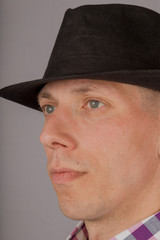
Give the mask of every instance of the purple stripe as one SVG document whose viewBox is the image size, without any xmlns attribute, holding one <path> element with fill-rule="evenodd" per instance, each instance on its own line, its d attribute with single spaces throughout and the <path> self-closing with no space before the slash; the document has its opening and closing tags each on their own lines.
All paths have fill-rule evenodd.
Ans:
<svg viewBox="0 0 160 240">
<path fill-rule="evenodd" d="M 134 232 L 132 234 L 136 239 L 137 240 L 146 240 L 153 236 L 151 232 L 147 229 L 145 225 L 143 225 L 140 227 Z"/>
<path fill-rule="evenodd" d="M 87 240 L 88 237 L 88 234 L 85 224 L 84 224 L 82 228 L 84 234 Z"/>
<path fill-rule="evenodd" d="M 160 221 L 160 212 L 159 212 L 154 216 L 156 216 L 159 221 Z"/>
<path fill-rule="evenodd" d="M 77 240 L 79 239 L 75 236 L 71 239 L 73 240 Z"/>
<path fill-rule="evenodd" d="M 71 234 L 72 237 L 75 235 L 78 230 L 77 226 Z"/>
</svg>

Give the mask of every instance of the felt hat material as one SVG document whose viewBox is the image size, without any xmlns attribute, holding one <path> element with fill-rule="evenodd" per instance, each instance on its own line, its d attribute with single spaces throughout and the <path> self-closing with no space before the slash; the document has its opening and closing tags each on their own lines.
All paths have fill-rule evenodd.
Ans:
<svg viewBox="0 0 160 240">
<path fill-rule="evenodd" d="M 50 57 L 48 65 L 43 78 L 35 80 L 12 85 L 4 88 L 0 90 L 0 96 L 34 109 L 39 110 L 37 99 L 37 94 L 46 83 L 56 80 L 75 79 L 99 79 L 136 85 L 160 91 L 160 14 L 152 10 L 143 7 L 121 4 L 103 4 L 101 5 L 87 5 L 72 9 L 68 9 L 66 12 Z"/>
</svg>

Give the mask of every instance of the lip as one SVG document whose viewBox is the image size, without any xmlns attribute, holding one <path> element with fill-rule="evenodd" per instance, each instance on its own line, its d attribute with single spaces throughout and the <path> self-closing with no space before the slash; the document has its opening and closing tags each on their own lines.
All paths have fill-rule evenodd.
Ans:
<svg viewBox="0 0 160 240">
<path fill-rule="evenodd" d="M 59 169 L 53 169 L 51 170 L 51 174 L 52 182 L 55 184 L 64 184 L 72 181 L 80 177 L 86 173 L 82 172 L 72 169 L 66 168 L 61 168 Z"/>
</svg>

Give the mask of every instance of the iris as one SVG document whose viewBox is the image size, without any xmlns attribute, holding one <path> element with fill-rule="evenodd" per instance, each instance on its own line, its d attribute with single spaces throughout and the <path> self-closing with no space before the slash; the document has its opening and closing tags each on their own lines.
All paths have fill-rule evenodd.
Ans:
<svg viewBox="0 0 160 240">
<path fill-rule="evenodd" d="M 54 112 L 55 111 L 55 107 L 51 105 L 46 105 L 45 108 L 45 112 L 46 114 L 50 114 Z"/>
<path fill-rule="evenodd" d="M 98 108 L 103 106 L 104 104 L 101 102 L 97 100 L 90 100 L 88 103 L 88 107 L 91 108 Z"/>
</svg>

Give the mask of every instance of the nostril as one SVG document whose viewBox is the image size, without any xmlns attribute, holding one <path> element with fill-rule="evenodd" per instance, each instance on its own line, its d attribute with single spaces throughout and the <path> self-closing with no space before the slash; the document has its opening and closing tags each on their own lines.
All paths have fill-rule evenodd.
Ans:
<svg viewBox="0 0 160 240">
<path fill-rule="evenodd" d="M 53 142 L 52 145 L 52 147 L 56 149 L 61 147 L 66 148 L 67 146 L 63 144 L 57 142 Z"/>
</svg>

